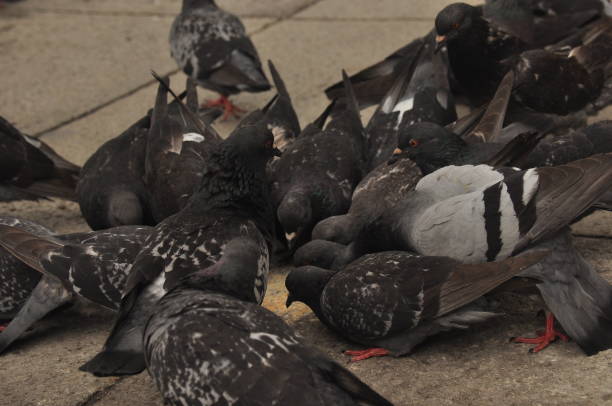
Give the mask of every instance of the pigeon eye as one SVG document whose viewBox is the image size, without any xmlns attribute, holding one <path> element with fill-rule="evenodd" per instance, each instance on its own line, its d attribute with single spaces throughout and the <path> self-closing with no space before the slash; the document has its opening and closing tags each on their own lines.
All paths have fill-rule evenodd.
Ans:
<svg viewBox="0 0 612 406">
<path fill-rule="evenodd" d="M 454 23 L 452 26 L 452 28 L 456 30 L 457 29 L 459 29 L 460 25 L 459 23 Z"/>
<path fill-rule="evenodd" d="M 416 148 L 419 144 L 419 142 L 417 140 L 413 139 L 412 138 L 409 142 L 410 147 Z"/>
</svg>

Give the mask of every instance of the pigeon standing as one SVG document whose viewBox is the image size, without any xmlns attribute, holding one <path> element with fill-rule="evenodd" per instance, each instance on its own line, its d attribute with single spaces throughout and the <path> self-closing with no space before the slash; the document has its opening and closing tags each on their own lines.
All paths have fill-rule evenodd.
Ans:
<svg viewBox="0 0 612 406">
<path fill-rule="evenodd" d="M 24 223 L 20 220 L 2 222 L 8 225 L 0 226 L 0 244 L 12 254 L 10 263 L 3 259 L 5 265 L 12 264 L 12 268 L 3 268 L 2 276 L 12 275 L 15 281 L 31 278 L 32 273 L 38 274 L 31 287 L 11 285 L 12 295 L 20 294 L 24 299 L 23 304 L 12 316 L 11 321 L 0 335 L 0 352 L 6 350 L 8 346 L 36 322 L 50 312 L 65 304 L 83 301 L 95 304 L 114 311 L 118 309 L 125 286 L 129 268 L 151 230 L 149 226 L 123 226 L 100 231 L 59 235 L 53 235 L 47 230 L 36 224 Z"/>
<path fill-rule="evenodd" d="M 477 264 L 464 264 L 446 257 L 422 257 L 408 252 L 390 251 L 363 256 L 338 272 L 309 266 L 295 269 L 287 277 L 286 284 L 289 294 L 286 305 L 298 300 L 308 305 L 323 323 L 347 339 L 373 348 L 363 351 L 351 351 L 346 353 L 354 356 L 353 360 L 360 360 L 375 356 L 387 355 L 400 356 L 410 353 L 414 347 L 431 335 L 456 328 L 463 329 L 496 316 L 495 312 L 468 305 L 543 258 L 546 254 L 541 252 L 518 258 L 510 258 L 503 261 Z"/>
<path fill-rule="evenodd" d="M 203 175 L 198 189 L 181 211 L 159 223 L 151 233 L 131 267 L 125 295 L 122 301 L 119 317 L 101 353 L 80 368 L 96 375 L 121 375 L 139 373 L 145 367 L 141 339 L 144 327 L 154 304 L 182 278 L 191 273 L 214 265 L 222 255 L 227 244 L 236 239 L 247 239 L 258 247 L 257 266 L 258 271 L 255 282 L 257 301 L 262 302 L 265 293 L 269 260 L 269 243 L 274 232 L 274 216 L 269 196 L 266 168 L 270 159 L 281 152 L 273 146 L 273 135 L 263 124 L 238 127 L 233 133 L 213 150 L 203 168 Z"/>
<path fill-rule="evenodd" d="M 0 201 L 25 200 L 37 200 L 41 198 L 54 197 L 72 200 L 76 200 L 75 190 L 81 168 L 69 162 L 60 156 L 50 147 L 42 141 L 22 133 L 5 119 L 0 116 Z"/>
<path fill-rule="evenodd" d="M 208 103 L 207 107 L 220 106 L 224 107 L 224 119 L 240 111 L 228 100 L 228 96 L 244 91 L 257 92 L 269 90 L 270 85 L 263 72 L 258 54 L 253 44 L 246 34 L 244 26 L 238 17 L 219 8 L 213 0 L 183 0 L 181 13 L 175 18 L 170 31 L 170 40 L 171 55 L 184 72 L 201 86 L 219 93 L 220 99 Z"/>
<path fill-rule="evenodd" d="M 259 305 L 258 288 L 255 282 L 259 271 L 257 264 L 260 253 L 258 246 L 251 239 L 234 239 L 226 245 L 223 255 L 214 265 L 191 274 L 179 281 L 177 286 L 162 298 L 152 310 L 144 332 L 145 357 L 148 370 L 166 402 L 171 405 L 221 404 L 294 405 L 392 405 L 348 371 L 304 343 L 281 318 Z"/>
</svg>

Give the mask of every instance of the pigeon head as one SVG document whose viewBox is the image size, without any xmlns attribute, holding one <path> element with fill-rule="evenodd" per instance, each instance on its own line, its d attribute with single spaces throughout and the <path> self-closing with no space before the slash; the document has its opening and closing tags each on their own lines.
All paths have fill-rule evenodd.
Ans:
<svg viewBox="0 0 612 406">
<path fill-rule="evenodd" d="M 275 156 L 280 156 L 281 152 L 274 146 L 274 136 L 271 130 L 263 123 L 252 124 L 241 126 L 232 132 L 228 138 L 224 141 L 224 148 L 226 153 L 239 160 L 244 164 L 253 169 L 265 169 L 266 164 Z"/>
<path fill-rule="evenodd" d="M 227 294 L 239 299 L 260 304 L 263 300 L 267 283 L 268 265 L 267 253 L 263 247 L 258 245 L 253 239 L 241 237 L 232 240 L 226 244 L 223 250 L 223 256 L 213 265 L 188 275 L 178 284 L 183 288 L 212 291 Z"/>
<path fill-rule="evenodd" d="M 289 293 L 286 305 L 288 308 L 293 302 L 298 301 L 306 304 L 314 310 L 319 309 L 320 297 L 325 287 L 331 278 L 337 272 L 313 266 L 303 266 L 290 272 L 285 281 L 285 286 Z"/>
<path fill-rule="evenodd" d="M 441 10 L 438 14 L 435 20 L 435 27 L 437 35 L 436 40 L 437 45 L 435 50 L 438 50 L 448 42 L 451 42 L 458 38 L 460 38 L 463 32 L 467 32 L 471 28 L 474 18 L 477 18 L 477 9 L 469 4 L 463 3 L 453 3 Z"/>
<path fill-rule="evenodd" d="M 394 152 L 394 158 L 398 158 L 407 157 L 414 161 L 424 174 L 430 173 L 442 167 L 450 165 L 454 162 L 458 154 L 465 146 L 465 142 L 458 136 L 449 130 L 435 123 L 423 122 L 408 126 L 400 130 L 398 137 L 398 147 Z"/>
<path fill-rule="evenodd" d="M 304 232 L 309 230 L 310 227 L 314 225 L 313 215 L 310 195 L 307 191 L 300 188 L 292 188 L 283 198 L 277 210 L 277 217 L 285 232 L 287 239 L 290 243 Z"/>
</svg>

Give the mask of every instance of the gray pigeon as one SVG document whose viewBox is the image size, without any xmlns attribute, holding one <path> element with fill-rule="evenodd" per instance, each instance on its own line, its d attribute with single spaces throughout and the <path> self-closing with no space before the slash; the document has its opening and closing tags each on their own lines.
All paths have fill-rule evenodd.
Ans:
<svg viewBox="0 0 612 406">
<path fill-rule="evenodd" d="M 311 406 L 318 405 L 392 405 L 348 371 L 305 344 L 280 317 L 258 305 L 257 287 L 255 283 L 258 272 L 257 261 L 260 255 L 259 246 L 249 239 L 238 239 L 229 243 L 221 259 L 213 265 L 189 275 L 159 301 L 152 310 L 144 331 L 145 358 L 148 370 L 168 405 L 230 404 Z"/>
<path fill-rule="evenodd" d="M 224 119 L 236 112 L 236 108 L 226 97 L 243 91 L 258 92 L 269 90 L 270 85 L 263 72 L 257 51 L 249 38 L 241 21 L 234 15 L 219 8 L 213 0 L 183 0 L 181 13 L 175 18 L 170 31 L 170 42 L 171 54 L 181 69 L 202 87 L 218 92 L 222 96 L 219 100 L 208 103 L 208 107 L 221 106 L 225 109 Z"/>
</svg>

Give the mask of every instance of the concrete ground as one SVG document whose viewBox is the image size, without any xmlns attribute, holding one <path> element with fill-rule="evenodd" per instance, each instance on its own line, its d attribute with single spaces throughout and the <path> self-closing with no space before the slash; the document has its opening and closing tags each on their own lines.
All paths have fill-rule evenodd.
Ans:
<svg viewBox="0 0 612 406">
<path fill-rule="evenodd" d="M 24 131 L 41 137 L 65 157 L 81 165 L 102 142 L 118 135 L 152 106 L 155 86 L 148 72 L 172 73 L 173 84 L 181 89 L 184 79 L 169 56 L 167 34 L 173 17 L 180 9 L 180 0 L 28 0 L 0 8 L 0 113 Z M 532 298 L 507 294 L 498 297 L 505 316 L 479 329 L 440 336 L 422 345 L 414 355 L 400 359 L 382 358 L 349 365 L 340 351 L 354 346 L 331 334 L 303 306 L 294 305 L 288 313 L 283 305 L 286 295 L 283 282 L 287 269 L 279 269 L 273 274 L 265 305 L 285 316 L 308 341 L 345 365 L 381 393 L 399 405 L 612 405 L 612 350 L 587 358 L 574 343 L 557 343 L 538 355 L 530 355 L 525 346 L 508 343 L 508 337 L 530 334 L 544 322 L 536 315 L 540 305 Z M 341 67 L 353 72 L 383 57 L 431 28 L 434 15 L 448 0 L 218 0 L 221 5 L 240 15 L 264 59 L 272 59 L 285 79 L 303 125 L 313 119 L 326 105 L 322 89 L 339 79 Z M 162 405 L 161 399 L 146 373 L 134 377 L 99 379 L 78 371 L 77 367 L 98 351 L 112 322 L 112 315 L 67 311 L 48 317 L 0 359 L 0 405 L 38 406 L 79 405 Z M 612 281 L 612 239 L 612 219 L 610 215 L 597 213 L 574 227 L 581 252 Z M 60 232 L 87 230 L 76 204 L 62 201 L 0 204 L 0 212 L 36 220 Z M 271 93 L 236 97 L 241 106 L 251 109 L 263 105 Z M 229 133 L 236 121 L 218 124 L 221 133 Z M 611 108 L 601 116 L 612 118 Z"/>
</svg>

